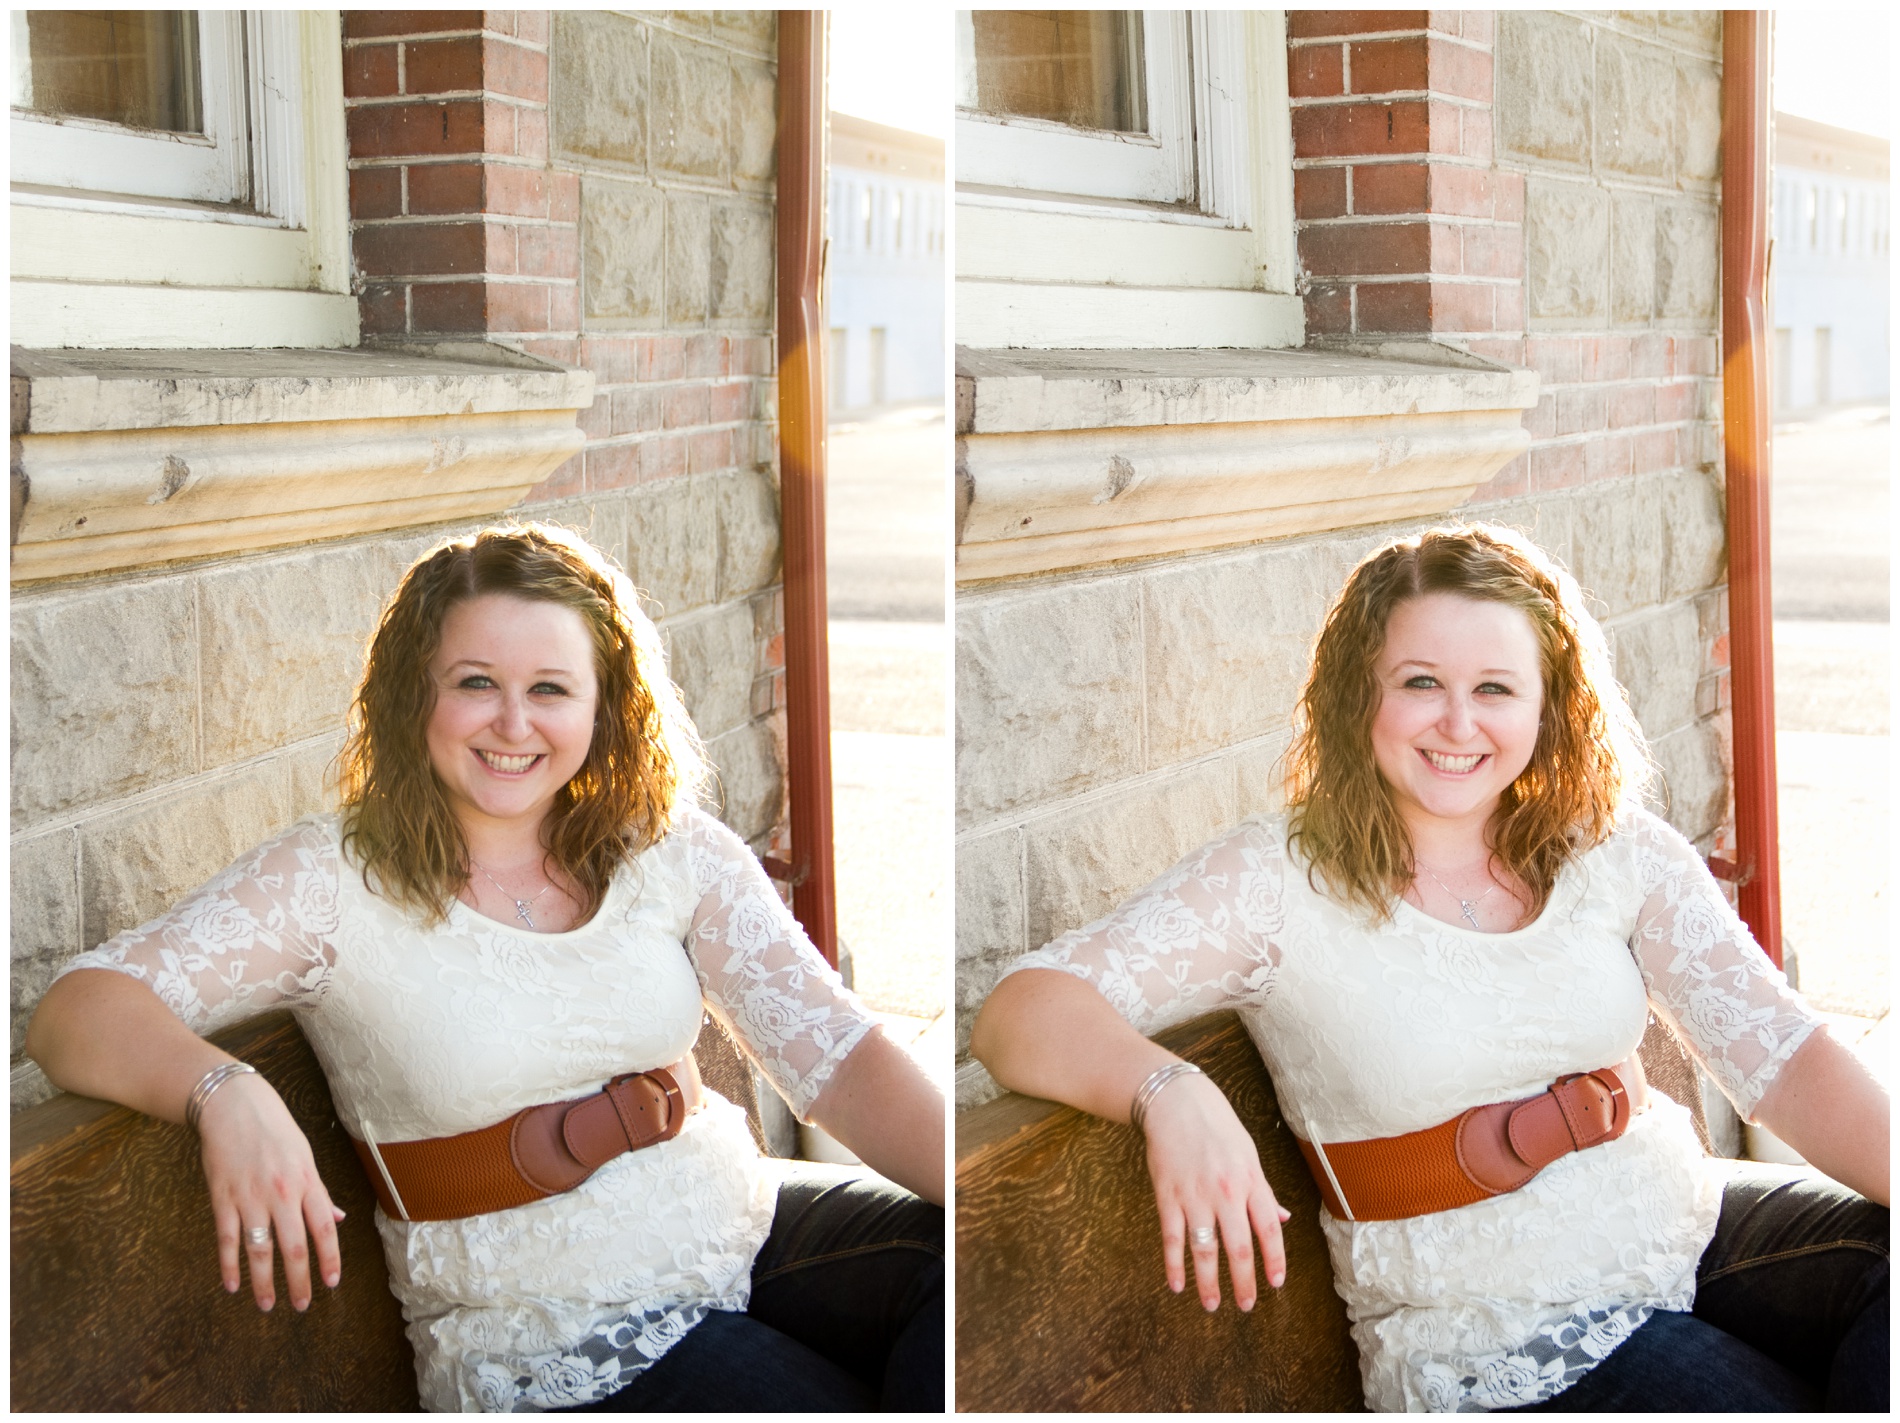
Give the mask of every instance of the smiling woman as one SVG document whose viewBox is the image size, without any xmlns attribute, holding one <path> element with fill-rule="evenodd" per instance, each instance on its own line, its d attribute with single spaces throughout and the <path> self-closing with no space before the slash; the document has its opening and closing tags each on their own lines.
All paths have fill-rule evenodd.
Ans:
<svg viewBox="0 0 1900 1423">
<path fill-rule="evenodd" d="M 77 958 L 45 994 L 26 1044 L 54 1082 L 199 1129 L 225 1289 L 236 1292 L 246 1269 L 260 1309 L 274 1305 L 273 1257 L 280 1249 L 292 1307 L 311 1303 L 310 1255 L 327 1285 L 340 1278 L 334 1210 L 307 1143 L 269 1083 L 196 1035 L 282 1004 L 298 1011 L 380 1203 L 376 1224 L 410 1332 L 424 1405 L 439 1410 L 942 1407 L 942 1097 L 818 956 L 741 841 L 695 803 L 704 765 L 653 628 L 626 577 L 574 535 L 532 524 L 450 541 L 417 561 L 383 613 L 352 708 L 339 814 L 308 819 L 263 844 L 164 916 Z M 710 1008 L 802 1117 L 818 1123 L 898 1186 L 850 1172 L 764 1168 L 739 1110 L 699 1084 L 691 1048 Z"/>
<path fill-rule="evenodd" d="M 1367 1405 L 1378 1411 L 1886 1408 L 1888 1106 L 1884 1089 L 1839 1045 L 1753 942 L 1692 846 L 1639 803 L 1648 757 L 1577 583 L 1516 533 L 1480 525 L 1432 530 L 1379 548 L 1348 577 L 1319 634 L 1288 761 L 1286 813 L 1245 822 L 1198 850 L 1111 915 L 1015 960 L 974 1023 L 971 1048 L 1001 1083 L 1143 1129 L 1169 1285 L 1218 1309 L 1222 1253 L 1241 1309 L 1255 1304 L 1255 1241 L 1271 1287 L 1286 1279 L 1282 1209 L 1246 1128 L 1211 1079 L 1150 1039 L 1154 1033 L 1219 1008 L 1238 1008 L 1319 1190 L 1335 1285 L 1354 1327 Z M 1704 1159 L 1687 1110 L 1646 1087 L 1637 1053 L 1651 1008 L 1669 1022 L 1742 1114 L 1801 1137 L 1798 1149 L 1840 1185 L 1765 1171 L 1728 1176 Z"/>
</svg>

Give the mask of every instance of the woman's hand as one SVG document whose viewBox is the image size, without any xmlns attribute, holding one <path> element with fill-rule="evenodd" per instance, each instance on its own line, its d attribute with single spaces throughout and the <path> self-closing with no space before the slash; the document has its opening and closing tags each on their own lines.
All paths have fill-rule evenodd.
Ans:
<svg viewBox="0 0 1900 1423">
<path fill-rule="evenodd" d="M 334 1206 L 316 1170 L 309 1143 L 274 1089 L 260 1075 L 244 1074 L 228 1079 L 207 1098 L 199 1120 L 203 1161 L 215 1221 L 220 1269 L 225 1290 L 235 1293 L 241 1286 L 240 1260 L 247 1262 L 257 1307 L 268 1312 L 274 1305 L 273 1244 L 282 1254 L 291 1305 L 300 1312 L 308 1308 L 311 1299 L 310 1254 L 313 1246 L 319 1275 L 329 1287 L 341 1280 L 336 1224 L 345 1214 Z M 270 1237 L 253 1242 L 250 1231 L 268 1227 Z"/>
<path fill-rule="evenodd" d="M 1219 1089 L 1203 1075 L 1177 1077 L 1155 1096 L 1146 1113 L 1147 1157 L 1160 1219 L 1165 1272 L 1170 1289 L 1178 1293 L 1185 1288 L 1183 1244 L 1193 1241 L 1191 1252 L 1198 1294 L 1207 1311 L 1219 1308 L 1218 1259 L 1224 1245 L 1237 1306 L 1250 1311 L 1258 1298 L 1252 1244 L 1257 1236 L 1269 1286 L 1279 1288 L 1285 1280 L 1285 1258 L 1280 1224 L 1291 1214 L 1280 1207 L 1262 1172 L 1256 1146 Z"/>
</svg>

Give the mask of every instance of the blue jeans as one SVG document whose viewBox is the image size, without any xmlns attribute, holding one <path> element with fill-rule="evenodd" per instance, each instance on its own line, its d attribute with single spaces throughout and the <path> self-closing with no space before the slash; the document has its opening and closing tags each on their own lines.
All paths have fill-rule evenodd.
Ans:
<svg viewBox="0 0 1900 1423">
<path fill-rule="evenodd" d="M 1740 1165 L 1725 1190 L 1718 1228 L 1699 1265 L 1693 1313 L 1656 1312 L 1600 1364 L 1565 1391 L 1539 1404 L 1511 1411 L 1889 1411 L 1888 1210 L 1819 1175 L 1786 1166 Z"/>
<path fill-rule="evenodd" d="M 750 1304 L 745 1314 L 713 1311 L 628 1386 L 580 1411 L 944 1411 L 943 1211 L 900 1188 L 855 1170 L 797 1162 L 780 1190 L 771 1232 L 754 1263 Z"/>
</svg>

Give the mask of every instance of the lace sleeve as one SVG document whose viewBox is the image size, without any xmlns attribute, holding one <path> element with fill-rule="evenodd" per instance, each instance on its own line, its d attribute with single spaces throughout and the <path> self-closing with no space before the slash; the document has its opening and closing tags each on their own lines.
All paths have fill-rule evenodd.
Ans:
<svg viewBox="0 0 1900 1423">
<path fill-rule="evenodd" d="M 1749 1117 L 1783 1064 L 1820 1022 L 1761 950 L 1726 899 L 1693 846 L 1657 817 L 1640 813 L 1632 818 L 1630 833 L 1644 898 L 1631 944 L 1651 1002 L 1669 1018 L 1679 1035 L 1745 1119 Z"/>
<path fill-rule="evenodd" d="M 162 916 L 116 936 L 64 965 L 59 976 L 80 969 L 109 969 L 146 983 L 183 1022 L 202 1035 L 272 1008 L 314 1001 L 327 990 L 334 965 L 333 939 L 337 926 L 338 861 L 335 840 L 317 823 L 305 821 L 258 846 Z"/>
<path fill-rule="evenodd" d="M 838 1065 L 875 1024 L 868 1011 L 817 952 L 742 840 L 702 810 L 687 810 L 679 828 L 686 838 L 696 904 L 686 944 L 708 1005 L 751 1055 L 802 1122 Z"/>
<path fill-rule="evenodd" d="M 1193 853 L 1109 916 L 1065 935 L 1013 962 L 1003 975 L 1033 968 L 1060 970 L 1091 983 L 1135 1028 L 1149 1035 L 1204 1013 L 1264 1001 L 1272 987 L 1279 963 L 1278 939 L 1284 922 L 1285 849 L 1277 836 L 1261 825 L 1249 821 Z"/>
</svg>

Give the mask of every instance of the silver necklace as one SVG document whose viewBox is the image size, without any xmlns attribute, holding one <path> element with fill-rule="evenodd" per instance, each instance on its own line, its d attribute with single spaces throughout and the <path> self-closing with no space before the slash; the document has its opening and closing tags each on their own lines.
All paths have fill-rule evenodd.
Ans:
<svg viewBox="0 0 1900 1423">
<path fill-rule="evenodd" d="M 1473 899 L 1467 900 L 1455 891 L 1427 865 L 1415 860 L 1417 867 L 1424 870 L 1445 892 L 1458 902 L 1461 915 L 1474 930 L 1481 930 L 1476 915 L 1476 907 L 1499 888 L 1495 882 L 1482 894 Z"/>
<path fill-rule="evenodd" d="M 471 858 L 470 862 L 488 878 L 501 893 L 513 903 L 517 917 L 531 930 L 537 929 L 530 914 L 533 904 L 552 888 L 552 881 L 544 885 L 542 889 L 527 899 L 522 899 L 506 889 L 487 869 Z"/>
</svg>

